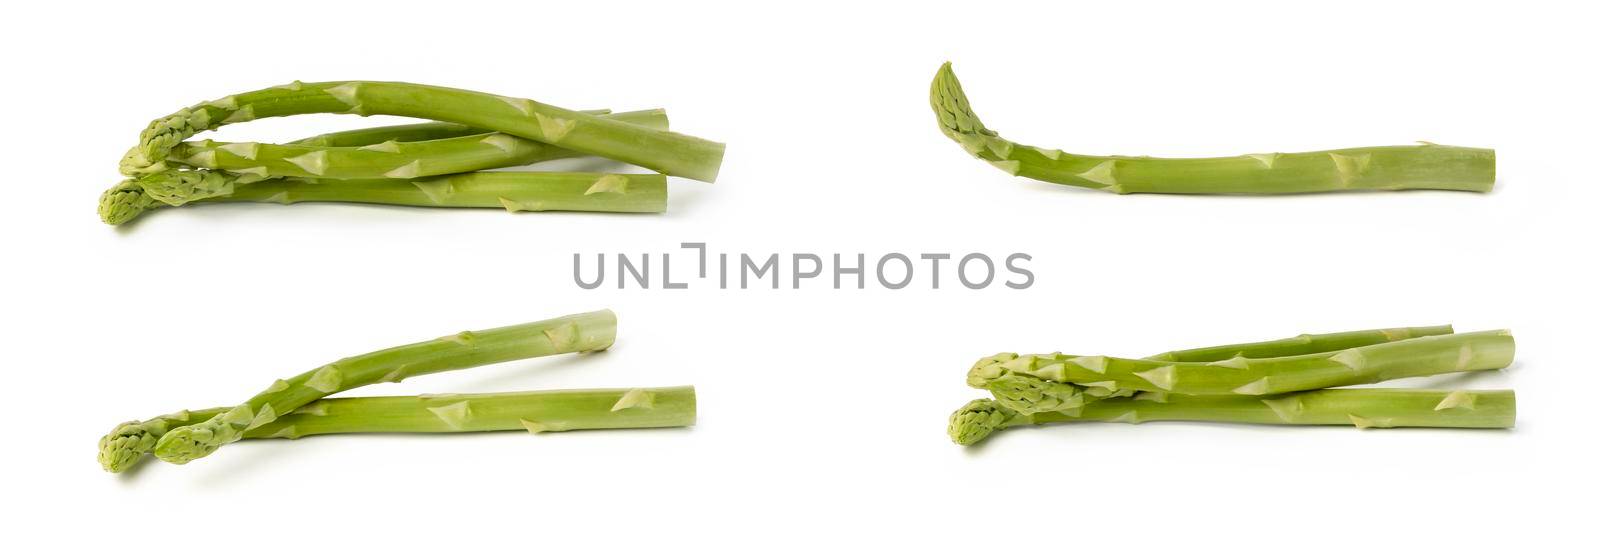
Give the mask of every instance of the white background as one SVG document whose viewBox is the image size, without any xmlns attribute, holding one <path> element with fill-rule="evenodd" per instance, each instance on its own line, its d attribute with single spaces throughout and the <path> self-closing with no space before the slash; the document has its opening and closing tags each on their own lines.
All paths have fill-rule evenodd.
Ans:
<svg viewBox="0 0 1600 533">
<path fill-rule="evenodd" d="M 805 2 L 789 7 L 737 2 L 160 3 L 11 7 L 0 36 L 6 51 L 3 302 L 9 422 L 4 425 L 6 522 L 35 527 L 271 530 L 342 527 L 699 530 L 837 528 L 1155 530 L 1493 529 L 1580 518 L 1594 477 L 1594 268 L 1595 15 L 1531 2 L 1482 7 L 1460 2 L 1199 3 Z M 118 180 L 114 164 L 146 122 L 190 103 L 294 80 L 396 79 L 522 96 L 572 108 L 669 108 L 674 129 L 730 144 L 718 184 L 674 180 L 668 215 L 621 216 L 317 205 L 214 206 L 158 212 L 125 229 L 101 225 L 92 209 L 98 193 Z M 1129 354 L 1316 332 L 1435 323 L 1516 332 L 1520 359 L 1509 371 L 1406 384 L 1517 389 L 1520 420 L 1515 431 L 1371 431 L 1168 423 L 1058 427 L 1004 432 L 974 450 L 952 445 L 943 434 L 946 414 L 979 394 L 961 381 L 970 361 L 1000 350 Z M 687 430 L 425 437 L 366 436 L 241 443 L 186 467 L 152 463 L 127 476 L 102 473 L 93 459 L 96 438 L 122 420 L 239 401 L 274 378 L 374 348 L 607 306 L 622 317 L 618 347 L 594 358 L 556 357 L 370 387 L 361 395 L 690 384 L 700 388 L 700 426 Z M 1011 178 L 969 157 L 939 133 L 925 99 L 929 80 L 943 60 L 952 60 L 984 122 L 1018 141 L 1091 154 L 1212 155 L 1428 142 L 1497 148 L 1499 184 L 1492 194 L 1432 192 L 1255 197 L 1119 196 Z M 1033 288 L 841 290 L 814 281 L 799 289 L 579 290 L 571 280 L 571 253 L 674 251 L 683 240 L 734 253 L 1032 253 Z M 223 128 L 216 139 L 274 141 L 398 119 L 304 116 Z"/>
</svg>

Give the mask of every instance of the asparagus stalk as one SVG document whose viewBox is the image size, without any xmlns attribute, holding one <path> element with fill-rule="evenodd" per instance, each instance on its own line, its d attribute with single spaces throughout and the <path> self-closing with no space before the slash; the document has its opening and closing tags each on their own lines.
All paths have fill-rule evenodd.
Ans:
<svg viewBox="0 0 1600 533">
<path fill-rule="evenodd" d="M 661 173 L 714 182 L 724 151 L 723 144 L 669 132 L 654 131 L 645 127 L 528 100 L 457 89 L 395 82 L 346 81 L 313 83 L 297 83 L 234 95 L 198 104 L 152 122 L 141 135 L 139 145 L 124 158 L 123 169 L 126 174 L 164 162 L 181 143 L 194 134 L 229 124 L 264 118 L 316 113 L 334 113 L 395 115 L 442 121 L 486 129 L 641 166 Z"/>
<path fill-rule="evenodd" d="M 1008 173 L 1052 183 L 1110 191 L 1120 193 L 1227 194 L 1276 194 L 1375 189 L 1381 190 L 1432 189 L 1487 192 L 1494 186 L 1495 158 L 1493 150 L 1436 145 L 1368 147 L 1297 153 L 1270 153 L 1208 158 L 1166 158 L 1080 155 L 1014 143 L 985 127 L 975 115 L 949 63 L 945 63 L 933 80 L 930 100 L 943 133 L 972 155 Z"/>
<path fill-rule="evenodd" d="M 696 401 L 693 386 L 663 388 L 601 389 L 477 394 L 454 394 L 333 399 L 319 400 L 273 422 L 247 431 L 246 438 L 296 438 L 313 435 L 355 433 L 442 433 L 519 430 L 535 433 L 593 429 L 612 429 L 682 427 L 694 425 L 696 413 Z"/>
<path fill-rule="evenodd" d="M 296 438 L 312 435 L 355 433 L 445 433 L 483 431 L 526 430 L 534 433 L 592 429 L 618 429 L 692 426 L 696 420 L 696 404 L 693 386 L 660 388 L 577 390 L 324 399 L 310 403 L 267 424 L 245 431 L 243 439 Z M 202 410 L 184 411 L 147 420 L 123 423 L 101 439 L 98 458 L 105 471 L 116 473 L 130 468 L 155 446 L 156 441 L 169 430 L 205 421 L 230 410 L 226 406 Z"/>
<path fill-rule="evenodd" d="M 1252 359 L 1300 355 L 1334 351 L 1427 336 L 1446 335 L 1454 333 L 1451 325 L 1411 327 L 1351 331 L 1317 334 L 1304 334 L 1293 337 L 1259 342 L 1224 345 L 1166 352 L 1145 358 L 1154 361 L 1190 362 L 1213 362 L 1236 358 Z"/>
<path fill-rule="evenodd" d="M 990 390 L 997 379 L 1003 387 L 1020 387 L 1039 379 L 1046 383 L 1039 390 L 1042 401 L 1004 389 L 995 398 L 1024 412 L 1069 409 L 1087 404 L 1087 397 L 1127 396 L 1127 391 L 1144 391 L 1160 397 L 1166 394 L 1259 396 L 1454 372 L 1504 368 L 1513 361 L 1515 340 L 1504 330 L 1445 335 L 1435 335 L 1321 353 L 1259 359 L 1236 358 L 1206 363 L 1158 361 L 1095 356 L 999 354 L 979 361 L 968 374 L 969 385 Z"/>
<path fill-rule="evenodd" d="M 114 225 L 125 223 L 149 210 L 171 205 L 186 205 L 191 197 L 202 203 L 255 202 L 289 204 L 303 202 L 339 202 L 434 207 L 502 208 L 511 211 L 572 211 L 638 213 L 658 213 L 666 210 L 667 189 L 665 176 L 657 174 L 610 174 L 567 172 L 479 172 L 405 180 L 352 180 L 308 181 L 297 178 L 277 179 L 240 185 L 226 171 L 188 170 L 168 171 L 125 181 L 102 195 L 100 213 L 104 222 Z"/>
<path fill-rule="evenodd" d="M 1073 411 L 1023 414 L 986 399 L 974 400 L 951 415 L 948 431 L 953 441 L 962 445 L 971 445 L 1002 429 L 1018 426 L 1065 422 L 1091 421 L 1137 423 L 1148 421 L 1197 421 L 1287 425 L 1350 425 L 1360 428 L 1423 427 L 1450 428 L 1511 428 L 1515 422 L 1515 394 L 1508 390 L 1329 389 L 1264 397 L 1220 396 L 1174 396 L 1164 402 L 1145 401 L 1134 398 L 1118 398 L 1091 403 Z"/>
<path fill-rule="evenodd" d="M 155 165 L 148 170 L 163 171 L 172 166 L 224 170 L 239 174 L 245 183 L 283 176 L 334 179 L 412 178 L 469 172 L 486 169 L 526 165 L 542 161 L 584 156 L 579 152 L 496 132 L 488 132 L 412 142 L 400 142 L 392 139 L 366 145 L 352 146 L 221 142 L 209 140 L 185 142 L 173 147 L 166 165 Z M 664 130 L 668 124 L 661 109 L 605 115 L 611 119 L 639 125 L 656 130 Z M 388 129 L 392 134 L 409 135 L 445 133 L 448 129 L 415 127 L 405 130 Z M 360 130 L 347 134 L 349 138 L 375 136 L 373 132 Z M 323 136 L 321 143 L 343 142 L 347 140 Z"/>
<path fill-rule="evenodd" d="M 604 310 L 531 323 L 479 331 L 468 331 L 441 338 L 346 358 L 274 383 L 259 394 L 203 422 L 171 429 L 158 439 L 153 452 L 163 461 L 182 464 L 208 455 L 223 445 L 240 440 L 246 431 L 270 423 L 280 416 L 329 395 L 378 382 L 397 382 L 407 377 L 555 354 L 603 350 L 613 343 L 616 326 L 615 314 Z"/>
<path fill-rule="evenodd" d="M 303 202 L 334 202 L 439 207 L 503 208 L 509 211 L 572 211 L 638 213 L 659 213 L 665 211 L 667 203 L 666 177 L 659 174 L 610 174 L 567 172 L 475 172 L 410 180 L 340 180 L 309 182 L 285 179 L 236 186 L 230 195 L 207 198 L 201 202 L 266 202 L 288 204 Z"/>
<path fill-rule="evenodd" d="M 373 127 L 329 133 L 292 141 L 286 144 L 323 146 L 328 147 L 358 147 L 389 142 L 411 142 L 426 141 L 488 133 L 493 130 L 446 122 L 430 121 L 420 123 Z M 613 114 L 609 108 L 582 112 L 641 124 L 652 129 L 664 131 L 668 130 L 668 120 L 665 110 L 657 109 Z M 624 119 L 624 115 L 634 115 L 637 120 Z"/>
</svg>

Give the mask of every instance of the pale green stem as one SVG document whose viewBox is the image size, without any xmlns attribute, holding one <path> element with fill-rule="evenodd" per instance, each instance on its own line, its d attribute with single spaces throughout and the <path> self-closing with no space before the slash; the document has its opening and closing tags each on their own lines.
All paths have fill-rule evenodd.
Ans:
<svg viewBox="0 0 1600 533">
<path fill-rule="evenodd" d="M 985 127 L 972 110 L 966 96 L 949 63 L 942 65 L 931 86 L 930 101 L 942 132 L 974 156 L 1010 174 L 1060 184 L 1125 193 L 1226 194 L 1276 194 L 1360 190 L 1438 189 L 1486 192 L 1493 188 L 1495 177 L 1494 150 L 1437 145 L 1367 147 L 1296 153 L 1264 153 L 1227 157 L 1197 158 L 1168 158 L 1080 155 L 1015 143 L 1000 137 L 998 133 Z"/>
<path fill-rule="evenodd" d="M 161 460 L 181 464 L 209 455 L 223 445 L 239 440 L 248 430 L 270 423 L 280 415 L 332 394 L 379 382 L 397 382 L 408 377 L 556 354 L 602 350 L 613 344 L 616 328 L 615 315 L 609 311 L 598 311 L 537 322 L 480 331 L 468 331 L 441 338 L 346 358 L 274 383 L 262 392 L 225 412 L 201 423 L 172 429 L 158 440 L 154 452 Z"/>
</svg>

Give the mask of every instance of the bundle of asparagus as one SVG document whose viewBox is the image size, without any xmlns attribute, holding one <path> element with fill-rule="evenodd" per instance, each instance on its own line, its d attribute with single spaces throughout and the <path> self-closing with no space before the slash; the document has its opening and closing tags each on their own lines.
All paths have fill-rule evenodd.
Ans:
<svg viewBox="0 0 1600 533">
<path fill-rule="evenodd" d="M 1195 158 L 1167 158 L 1081 155 L 1010 142 L 984 126 L 972 109 L 949 63 L 945 63 L 934 77 L 929 97 L 942 132 L 972 155 L 1008 173 L 1042 181 L 1119 193 L 1224 194 L 1278 194 L 1357 190 L 1431 189 L 1488 192 L 1496 180 L 1494 150 L 1429 144 L 1356 148 L 1297 153 L 1261 153 L 1227 157 Z"/>
<path fill-rule="evenodd" d="M 336 433 L 437 433 L 524 430 L 534 433 L 588 429 L 681 427 L 695 423 L 696 399 L 693 387 L 605 389 L 324 399 L 330 395 L 380 382 L 398 382 L 408 377 L 557 354 L 606 350 L 615 339 L 616 319 L 612 312 L 605 310 L 480 331 L 472 331 L 342 359 L 276 382 L 239 405 L 175 413 L 121 424 L 100 439 L 98 459 L 105 471 L 124 472 L 150 453 L 167 462 L 181 464 L 207 456 L 224 445 L 246 438 L 287 438 Z"/>
<path fill-rule="evenodd" d="M 1139 359 L 1096 356 L 999 354 L 979 360 L 967 374 L 968 385 L 991 392 L 993 399 L 973 400 L 950 416 L 948 433 L 957 444 L 972 445 L 998 430 L 1013 426 L 1078 421 L 1140 422 L 1155 420 L 1183 420 L 1292 425 L 1351 425 L 1361 428 L 1416 427 L 1509 428 L 1515 421 L 1515 394 L 1508 390 L 1328 389 L 1401 378 L 1506 368 L 1514 358 L 1514 340 L 1506 330 L 1455 334 L 1449 325 L 1302 335 L 1278 340 L 1176 351 Z"/>
<path fill-rule="evenodd" d="M 352 81 L 288 84 L 207 101 L 152 121 L 119 164 L 126 179 L 101 195 L 98 213 L 107 224 L 123 224 L 154 208 L 198 202 L 278 202 L 324 201 L 448 207 L 495 207 L 513 211 L 664 212 L 666 205 L 665 174 L 712 182 L 717 176 L 724 150 L 723 144 L 667 131 L 669 122 L 663 109 L 628 112 L 573 111 L 530 100 L 448 88 L 393 82 Z M 186 140 L 198 133 L 254 119 L 316 113 L 405 116 L 437 122 L 337 132 L 280 144 Z M 603 157 L 653 170 L 658 174 L 481 171 L 587 155 Z"/>
</svg>

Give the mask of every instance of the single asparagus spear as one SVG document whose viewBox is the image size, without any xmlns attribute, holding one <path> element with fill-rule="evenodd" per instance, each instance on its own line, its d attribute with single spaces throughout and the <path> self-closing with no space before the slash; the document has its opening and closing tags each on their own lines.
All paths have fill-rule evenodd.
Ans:
<svg viewBox="0 0 1600 533">
<path fill-rule="evenodd" d="M 1305 334 L 1294 337 L 1260 342 L 1225 345 L 1168 352 L 1145 358 L 1152 361 L 1211 363 L 1236 367 L 1248 364 L 1248 360 L 1329 352 L 1419 337 L 1450 334 L 1453 330 L 1450 325 L 1440 326 L 1414 327 L 1351 331 L 1321 334 Z M 1099 398 L 1132 396 L 1139 391 L 1132 389 L 1110 389 L 1103 387 L 1084 387 L 1077 384 L 1059 383 L 1025 374 L 1007 373 L 975 385 L 989 390 L 997 401 L 1007 408 L 1026 414 L 1075 408 Z M 1144 397 L 1162 397 L 1166 392 L 1143 392 Z"/>
<path fill-rule="evenodd" d="M 244 439 L 295 438 L 311 435 L 353 433 L 441 433 L 480 431 L 527 430 L 534 433 L 590 429 L 617 429 L 691 426 L 695 423 L 696 409 L 693 386 L 658 388 L 577 390 L 380 397 L 362 397 L 319 400 L 244 433 Z M 202 422 L 230 410 L 226 406 L 208 409 L 180 412 L 147 420 L 124 423 L 100 440 L 98 459 L 104 469 L 114 473 L 125 471 L 153 449 L 157 440 L 171 429 Z"/>
<path fill-rule="evenodd" d="M 1259 342 L 1224 345 L 1166 352 L 1145 358 L 1154 361 L 1190 362 L 1213 362 L 1236 358 L 1252 359 L 1298 355 L 1334 351 L 1427 336 L 1447 335 L 1454 333 L 1451 325 L 1410 327 L 1363 330 L 1316 334 L 1304 334 L 1293 337 Z"/>
<path fill-rule="evenodd" d="M 523 99 L 449 88 L 395 82 L 345 81 L 291 84 L 239 94 L 198 104 L 152 122 L 141 135 L 139 145 L 123 159 L 123 172 L 135 176 L 141 169 L 165 162 L 173 150 L 195 133 L 259 118 L 318 113 L 334 113 L 394 115 L 442 121 L 487 129 L 640 166 L 666 174 L 714 182 L 725 148 L 719 143 L 669 132 L 654 131 L 641 126 Z"/>
<path fill-rule="evenodd" d="M 988 389 L 991 382 L 1016 375 L 1057 384 L 1080 385 L 1083 396 L 1106 397 L 1129 390 L 1190 395 L 1239 395 L 1258 396 L 1453 372 L 1504 368 L 1513 361 L 1514 339 L 1504 330 L 1430 336 L 1314 354 L 1258 359 L 1237 358 L 1207 363 L 1157 361 L 1094 356 L 1000 354 L 979 361 L 967 375 L 970 386 Z M 1065 410 L 1086 404 L 1082 398 L 1075 404 L 1052 395 L 1050 403 L 1029 407 L 1024 396 L 997 394 L 997 398 L 1024 407 L 1023 411 L 1044 411 L 1061 404 Z"/>
<path fill-rule="evenodd" d="M 189 203 L 188 197 L 198 197 L 200 203 L 239 202 L 293 203 L 306 202 L 334 202 L 436 207 L 502 208 L 511 211 L 578 211 L 632 213 L 658 213 L 666 210 L 667 189 L 665 176 L 657 174 L 612 174 L 565 172 L 479 172 L 405 180 L 348 180 L 306 181 L 299 178 L 276 179 L 240 185 L 224 171 L 168 171 L 124 182 L 102 195 L 100 210 L 103 221 L 113 225 L 125 223 L 152 209 Z"/>
<path fill-rule="evenodd" d="M 415 178 L 525 165 L 543 161 L 584 156 L 579 152 L 496 132 L 490 132 L 420 141 L 400 142 L 392 139 L 362 146 L 334 146 L 243 142 L 195 141 L 180 143 L 169 154 L 168 164 L 150 167 L 158 173 L 173 166 L 222 170 L 240 174 L 245 183 L 281 176 L 336 179 Z M 663 131 L 668 124 L 661 109 L 604 115 L 608 118 Z M 426 129 L 421 131 L 403 130 L 394 133 L 410 135 L 448 132 L 441 127 L 437 132 Z M 347 137 L 373 136 L 370 132 L 356 131 Z M 338 142 L 342 139 L 324 137 L 322 143 Z"/>
<path fill-rule="evenodd" d="M 613 343 L 616 327 L 615 314 L 605 310 L 519 325 L 479 331 L 469 331 L 437 339 L 349 357 L 274 383 L 256 396 L 204 422 L 172 429 L 159 438 L 154 449 L 156 456 L 164 461 L 181 464 L 206 456 L 222 446 L 240 439 L 248 430 L 268 424 L 280 416 L 328 395 L 379 382 L 397 382 L 407 377 L 555 354 L 603 350 Z"/>
<path fill-rule="evenodd" d="M 486 431 L 524 430 L 535 433 L 590 429 L 609 429 L 681 427 L 694 425 L 696 413 L 695 393 L 692 386 L 663 388 L 603 389 L 500 393 L 347 398 L 318 400 L 272 422 L 248 431 L 245 438 L 296 438 L 312 435 L 352 433 L 444 433 Z"/>
<path fill-rule="evenodd" d="M 1493 150 L 1436 145 L 1369 147 L 1297 153 L 1271 153 L 1209 158 L 1166 158 L 1080 155 L 1015 143 L 1002 138 L 979 121 L 949 63 L 943 64 L 933 81 L 930 100 L 943 133 L 976 157 L 1010 174 L 1055 183 L 1120 193 L 1231 194 L 1278 194 L 1373 189 L 1433 189 L 1487 192 L 1494 186 L 1495 158 Z"/>
<path fill-rule="evenodd" d="M 403 142 L 426 141 L 488 133 L 493 130 L 446 122 L 430 121 L 419 123 L 385 126 L 348 130 L 315 136 L 292 141 L 286 144 L 309 145 L 331 147 L 357 147 L 383 143 L 388 141 Z M 652 129 L 664 131 L 668 130 L 668 121 L 665 110 L 657 109 L 614 114 L 608 109 L 582 111 L 587 113 L 644 125 Z M 621 116 L 632 114 L 644 121 L 626 120 Z"/>
<path fill-rule="evenodd" d="M 336 180 L 309 182 L 292 179 L 274 180 L 235 186 L 228 194 L 207 198 L 200 202 L 263 202 L 287 204 L 302 202 L 334 202 L 439 207 L 503 208 L 509 211 L 586 211 L 640 213 L 660 213 L 666 209 L 667 189 L 665 176 L 658 174 L 613 174 L 570 172 L 526 172 L 488 171 L 406 180 Z"/>
<path fill-rule="evenodd" d="M 1066 422 L 1094 421 L 1137 423 L 1147 421 L 1174 420 L 1286 425 L 1351 425 L 1360 428 L 1423 427 L 1450 428 L 1511 428 L 1515 422 L 1515 394 L 1509 390 L 1466 391 L 1403 389 L 1328 389 L 1258 398 L 1235 396 L 1173 396 L 1165 402 L 1153 402 L 1130 398 L 1111 399 L 1088 404 L 1075 411 L 1021 414 L 988 399 L 974 400 L 952 414 L 947 431 L 957 444 L 972 445 L 998 430 L 1017 426 Z"/>
</svg>

